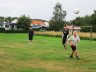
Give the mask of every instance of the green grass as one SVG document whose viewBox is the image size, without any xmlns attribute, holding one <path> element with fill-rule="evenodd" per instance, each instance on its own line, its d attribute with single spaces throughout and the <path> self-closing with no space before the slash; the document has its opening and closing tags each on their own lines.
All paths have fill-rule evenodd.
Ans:
<svg viewBox="0 0 96 72">
<path fill-rule="evenodd" d="M 35 36 L 34 34 L 34 39 L 32 44 L 30 46 L 28 43 L 28 38 L 27 34 L 8 34 L 0 33 L 0 72 L 96 72 L 96 41 L 82 40 L 81 41 L 78 45 L 78 47 L 77 49 L 79 54 L 80 60 L 76 60 L 76 58 L 70 59 L 69 56 L 71 52 L 71 49 L 68 45 L 67 50 L 64 50 L 64 49 L 61 43 L 61 38 L 52 37 L 40 36 Z"/>
</svg>

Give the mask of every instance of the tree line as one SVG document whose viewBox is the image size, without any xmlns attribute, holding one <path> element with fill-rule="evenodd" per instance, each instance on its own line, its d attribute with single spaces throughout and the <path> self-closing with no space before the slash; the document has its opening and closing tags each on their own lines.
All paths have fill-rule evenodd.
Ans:
<svg viewBox="0 0 96 72">
<path fill-rule="evenodd" d="M 1 23 L 4 22 L 10 23 L 14 20 L 18 18 L 16 17 L 9 17 L 11 16 L 7 17 L 0 16 L 0 21 Z"/>
<path fill-rule="evenodd" d="M 65 27 L 63 26 L 67 24 L 72 25 L 73 24 L 75 26 L 92 26 L 92 31 L 95 32 L 96 32 L 96 28 L 95 30 L 96 26 L 96 10 L 93 11 L 95 12 L 91 15 L 87 15 L 83 17 L 77 17 L 73 20 L 69 21 L 66 21 L 65 18 L 67 14 L 66 10 L 64 10 L 62 9 L 62 5 L 60 3 L 56 3 L 56 4 L 53 10 L 53 15 L 49 21 L 49 30 L 59 31 L 63 29 L 61 28 Z M 0 17 L 0 22 L 5 22 L 3 21 L 8 22 L 9 22 L 9 23 L 13 21 L 14 19 L 18 19 L 17 25 L 19 25 L 24 29 L 26 30 L 27 28 L 28 30 L 28 26 L 30 25 L 32 19 L 28 16 L 23 15 L 19 17 L 9 17 L 3 18 L 5 17 Z M 86 28 L 80 29 L 85 32 L 86 32 L 90 31 L 90 29 L 85 27 Z"/>
<path fill-rule="evenodd" d="M 91 31 L 89 30 L 91 29 L 85 26 L 92 26 L 92 31 L 95 32 L 96 32 L 96 10 L 93 11 L 95 12 L 91 15 L 87 15 L 83 17 L 77 17 L 73 20 L 69 21 L 66 21 L 65 18 L 67 14 L 67 12 L 66 11 L 62 9 L 62 5 L 59 3 L 58 2 L 54 8 L 53 15 L 53 16 L 49 22 L 50 26 L 49 24 L 49 29 L 52 30 L 56 30 L 56 31 L 60 30 L 65 26 L 63 25 L 69 24 L 67 25 L 72 25 L 73 24 L 75 26 L 81 26 L 81 31 L 87 32 Z M 86 27 L 83 27 L 84 26 Z"/>
<path fill-rule="evenodd" d="M 3 23 L 3 22 L 12 23 L 13 20 L 17 19 L 17 27 L 22 28 L 24 30 L 28 30 L 28 26 L 29 26 L 31 22 L 31 18 L 28 16 L 22 15 L 19 17 L 0 17 L 0 22 Z"/>
<path fill-rule="evenodd" d="M 75 17 L 77 18 L 69 22 L 75 25 L 76 26 L 92 26 L 92 31 L 95 32 L 96 32 L 96 11 L 95 9 L 92 15 L 87 15 L 83 17 Z M 89 28 L 83 28 L 82 30 L 86 32 L 90 31 L 89 30 Z"/>
</svg>

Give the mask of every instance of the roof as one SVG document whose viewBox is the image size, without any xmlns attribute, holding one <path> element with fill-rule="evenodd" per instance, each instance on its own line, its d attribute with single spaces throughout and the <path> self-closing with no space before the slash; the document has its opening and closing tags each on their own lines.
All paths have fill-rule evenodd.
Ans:
<svg viewBox="0 0 96 72">
<path fill-rule="evenodd" d="M 33 24 L 44 24 L 44 22 L 42 21 L 33 20 L 32 23 Z"/>
<path fill-rule="evenodd" d="M 34 20 L 46 22 L 49 22 L 47 20 L 39 19 L 31 19 Z"/>
<path fill-rule="evenodd" d="M 37 24 L 41 25 L 45 23 L 43 22 L 48 22 L 48 21 L 40 19 L 32 19 L 32 23 L 31 21 L 32 24 Z"/>
<path fill-rule="evenodd" d="M 17 23 L 18 20 L 16 19 L 11 22 L 12 23 Z"/>
<path fill-rule="evenodd" d="M 5 22 L 1 23 L 0 21 L 0 25 L 5 25 L 3 24 L 8 25 L 15 25 L 17 23 L 9 23 Z"/>
<path fill-rule="evenodd" d="M 10 25 L 12 23 L 3 22 L 2 24 Z"/>
</svg>

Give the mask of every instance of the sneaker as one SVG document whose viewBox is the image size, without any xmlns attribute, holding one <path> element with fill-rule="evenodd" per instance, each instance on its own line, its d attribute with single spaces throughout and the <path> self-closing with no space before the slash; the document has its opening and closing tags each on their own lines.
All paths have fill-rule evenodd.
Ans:
<svg viewBox="0 0 96 72">
<path fill-rule="evenodd" d="M 77 58 L 75 59 L 80 60 L 78 56 L 75 57 Z"/>
<path fill-rule="evenodd" d="M 72 54 L 71 56 L 70 54 L 70 58 L 73 58 Z"/>
</svg>

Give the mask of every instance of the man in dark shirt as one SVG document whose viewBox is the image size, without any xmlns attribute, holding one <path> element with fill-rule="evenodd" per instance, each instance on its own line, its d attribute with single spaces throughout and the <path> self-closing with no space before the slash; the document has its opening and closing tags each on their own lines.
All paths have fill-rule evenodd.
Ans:
<svg viewBox="0 0 96 72">
<path fill-rule="evenodd" d="M 34 32 L 32 28 L 29 27 L 29 33 L 28 31 L 29 40 L 29 44 L 32 44 L 33 36 Z"/>
<path fill-rule="evenodd" d="M 67 26 L 65 26 L 63 31 L 62 38 L 62 43 L 65 49 L 66 49 L 66 45 L 67 37 L 69 33 L 69 28 L 68 30 Z"/>
</svg>

